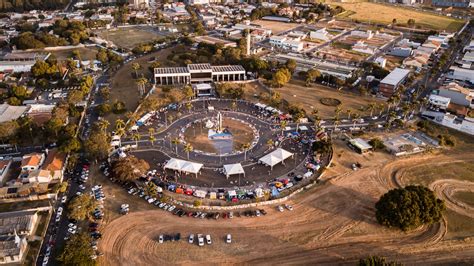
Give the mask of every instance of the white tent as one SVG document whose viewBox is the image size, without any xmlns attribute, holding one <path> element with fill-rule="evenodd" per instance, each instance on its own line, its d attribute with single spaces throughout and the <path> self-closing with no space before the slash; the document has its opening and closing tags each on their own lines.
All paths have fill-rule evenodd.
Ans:
<svg viewBox="0 0 474 266">
<path fill-rule="evenodd" d="M 177 159 L 173 158 L 171 158 L 167 163 L 164 168 L 174 170 L 180 172 L 184 172 L 189 173 L 196 174 L 196 177 L 203 165 L 203 164 Z"/>
<path fill-rule="evenodd" d="M 259 161 L 266 165 L 270 166 L 272 169 L 274 165 L 275 165 L 282 162 L 286 159 L 294 155 L 292 153 L 280 148 L 279 148 L 274 151 L 266 155 L 259 159 Z"/>
<path fill-rule="evenodd" d="M 224 168 L 225 174 L 227 178 L 231 175 L 238 174 L 243 174 L 245 177 L 245 173 L 243 168 L 241 164 L 239 163 L 235 163 L 237 164 L 230 164 L 224 165 Z"/>
</svg>

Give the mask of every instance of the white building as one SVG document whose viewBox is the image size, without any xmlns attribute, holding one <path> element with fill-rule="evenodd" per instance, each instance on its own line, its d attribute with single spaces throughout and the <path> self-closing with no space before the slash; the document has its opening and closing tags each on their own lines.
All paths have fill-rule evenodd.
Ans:
<svg viewBox="0 0 474 266">
<path fill-rule="evenodd" d="M 310 38 L 314 40 L 314 39 L 318 40 L 327 41 L 331 40 L 330 35 L 326 29 L 327 28 L 322 28 L 316 31 L 311 31 L 310 34 Z"/>
<path fill-rule="evenodd" d="M 444 110 L 448 107 L 451 99 L 450 98 L 437 95 L 432 94 L 432 95 L 429 96 L 429 103 L 432 105 Z"/>
<path fill-rule="evenodd" d="M 223 81 L 239 81 L 246 80 L 245 69 L 240 65 L 211 66 L 210 64 L 190 64 L 185 67 L 179 67 L 157 68 L 154 69 L 154 73 L 155 83 L 158 84 L 165 85 L 197 83 L 207 83 Z"/>
<path fill-rule="evenodd" d="M 36 62 L 38 60 L 46 60 L 50 57 L 50 53 L 45 54 L 33 53 L 8 53 L 0 58 L 0 72 L 8 71 L 17 72 L 30 72 L 31 68 Z"/>
<path fill-rule="evenodd" d="M 355 31 L 351 31 L 350 35 L 353 36 L 354 36 L 367 39 L 371 39 L 374 35 L 374 34 L 371 30 L 363 31 L 357 30 L 353 30 Z"/>
<path fill-rule="evenodd" d="M 474 118 L 464 117 L 466 118 L 458 117 L 455 115 L 449 113 L 429 111 L 425 111 L 421 113 L 423 117 L 427 118 L 436 123 L 471 135 L 474 135 Z"/>
<path fill-rule="evenodd" d="M 385 68 L 387 60 L 386 58 L 382 57 L 378 57 L 375 59 L 375 63 L 382 67 L 383 68 Z"/>
<path fill-rule="evenodd" d="M 133 6 L 133 7 L 137 9 L 146 8 L 149 6 L 149 0 L 129 0 L 129 4 Z"/>
<path fill-rule="evenodd" d="M 453 71 L 453 72 L 451 76 L 454 79 L 464 81 L 468 81 L 472 83 L 474 83 L 474 70 L 462 68 L 454 66 L 449 69 Z"/>
<path fill-rule="evenodd" d="M 303 42 L 298 40 L 294 40 L 285 36 L 271 36 L 269 40 L 269 41 L 272 46 L 280 48 L 297 52 L 303 50 L 304 46 Z"/>
</svg>

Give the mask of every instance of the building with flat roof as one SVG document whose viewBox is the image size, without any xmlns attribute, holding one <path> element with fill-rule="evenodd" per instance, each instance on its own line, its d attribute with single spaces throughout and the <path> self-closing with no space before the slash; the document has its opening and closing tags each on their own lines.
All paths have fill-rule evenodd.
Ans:
<svg viewBox="0 0 474 266">
<path fill-rule="evenodd" d="M 36 62 L 38 60 L 45 60 L 50 57 L 50 53 L 45 54 L 41 53 L 8 53 L 0 57 L 0 72 L 8 71 L 17 72 L 30 72 L 31 68 Z"/>
<path fill-rule="evenodd" d="M 379 87 L 379 92 L 385 97 L 390 97 L 406 79 L 407 78 L 409 73 L 410 73 L 410 70 L 406 69 L 396 68 L 391 72 L 380 82 Z"/>
<path fill-rule="evenodd" d="M 26 106 L 13 106 L 6 103 L 2 104 L 0 104 L 0 123 L 15 120 L 19 118 L 27 111 L 28 107 Z"/>
<path fill-rule="evenodd" d="M 360 138 L 356 138 L 354 139 L 350 139 L 349 141 L 349 145 L 358 152 L 362 154 L 365 153 L 370 152 L 373 148 L 368 142 Z"/>
<path fill-rule="evenodd" d="M 212 66 L 206 63 L 204 64 L 190 64 L 185 67 L 179 67 L 157 68 L 154 69 L 154 74 L 155 84 L 164 85 L 194 84 L 203 83 L 208 83 L 224 81 L 237 81 L 246 80 L 245 69 L 240 65 L 234 65 Z"/>
</svg>

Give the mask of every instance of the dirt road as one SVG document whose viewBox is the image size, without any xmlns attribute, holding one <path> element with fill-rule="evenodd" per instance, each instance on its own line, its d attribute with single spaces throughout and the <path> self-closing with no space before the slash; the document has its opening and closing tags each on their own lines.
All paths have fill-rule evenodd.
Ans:
<svg viewBox="0 0 474 266">
<path fill-rule="evenodd" d="M 435 167 L 449 160 L 468 160 L 474 158 L 474 153 L 446 155 L 427 155 L 395 160 L 387 155 L 355 155 L 342 146 L 337 148 L 335 165 L 326 175 L 327 182 L 294 198 L 291 203 L 294 207 L 294 211 L 279 212 L 273 208 L 267 208 L 268 215 L 256 218 L 235 218 L 231 220 L 205 220 L 190 218 L 179 218 L 161 210 L 139 211 L 114 220 L 105 228 L 104 237 L 100 244 L 100 250 L 105 254 L 99 262 L 104 265 L 145 265 L 166 263 L 171 264 L 231 263 L 282 264 L 332 264 L 337 263 L 352 264 L 360 258 L 372 255 L 381 255 L 393 260 L 408 264 L 425 264 L 474 261 L 474 242 L 473 238 L 460 241 L 444 240 L 447 230 L 446 221 L 404 233 L 379 226 L 376 222 L 374 212 L 374 205 L 378 198 L 388 190 L 403 184 L 402 170 L 420 163 L 430 163 Z M 466 215 L 469 210 L 452 199 L 453 188 L 469 186 L 472 190 L 473 183 L 460 183 L 452 181 L 442 181 L 432 185 L 438 196 L 447 200 L 447 208 Z M 159 244 L 157 240 L 159 234 L 179 233 L 186 238 L 190 233 L 212 234 L 213 244 L 202 247 L 182 241 Z M 361 162 L 364 167 L 358 171 L 352 171 L 349 167 L 354 160 Z M 226 244 L 224 238 L 229 232 L 233 238 L 233 244 Z"/>
</svg>

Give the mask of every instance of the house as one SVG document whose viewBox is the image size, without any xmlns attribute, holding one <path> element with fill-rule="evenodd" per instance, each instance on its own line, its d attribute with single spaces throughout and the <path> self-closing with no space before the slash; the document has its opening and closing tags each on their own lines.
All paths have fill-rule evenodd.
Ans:
<svg viewBox="0 0 474 266">
<path fill-rule="evenodd" d="M 437 95 L 433 94 L 432 93 L 429 97 L 429 100 L 428 100 L 431 105 L 441 109 L 445 111 L 448 107 L 450 103 L 450 98 Z"/>
<path fill-rule="evenodd" d="M 318 40 L 327 41 L 331 40 L 330 35 L 326 29 L 327 28 L 322 28 L 316 31 L 311 31 L 310 34 L 310 38 L 314 40 L 314 39 Z"/>
<path fill-rule="evenodd" d="M 412 48 L 406 47 L 393 47 L 389 53 L 391 55 L 401 57 L 408 57 L 412 55 Z"/>
<path fill-rule="evenodd" d="M 449 98 L 451 103 L 457 104 L 463 106 L 471 108 L 474 108 L 474 90 L 471 90 L 467 88 L 463 87 L 458 84 L 454 82 L 452 82 L 447 85 L 440 87 L 435 93 L 440 96 L 444 97 Z"/>
<path fill-rule="evenodd" d="M 373 38 L 374 34 L 371 30 L 363 31 L 357 30 L 353 30 L 355 31 L 351 31 L 350 35 L 353 36 L 365 39 L 369 39 Z"/>
<path fill-rule="evenodd" d="M 9 169 L 11 165 L 12 161 L 11 159 L 4 159 L 0 160 L 0 184 L 3 184 L 4 180 L 6 177 Z"/>
<path fill-rule="evenodd" d="M 352 50 L 358 52 L 368 54 L 374 54 L 376 51 L 376 49 L 370 46 L 363 41 L 361 40 L 359 40 L 352 46 Z"/>
<path fill-rule="evenodd" d="M 388 59 L 386 59 L 382 57 L 378 57 L 375 59 L 375 63 L 382 67 L 383 68 L 385 68 L 387 60 Z"/>
<path fill-rule="evenodd" d="M 366 141 L 360 138 L 356 138 L 354 139 L 350 139 L 348 144 L 349 144 L 350 147 L 354 149 L 359 153 L 363 154 L 372 151 L 373 147 Z"/>
<path fill-rule="evenodd" d="M 66 156 L 65 154 L 60 152 L 56 149 L 54 149 L 49 151 L 47 156 L 41 169 L 47 172 L 50 177 L 50 181 L 53 180 L 57 180 L 62 181 L 63 177 L 63 173 L 65 168 Z"/>
<path fill-rule="evenodd" d="M 453 66 L 449 69 L 453 72 L 452 73 L 451 77 L 454 79 L 463 81 L 467 81 L 474 84 L 474 69 L 469 69 Z"/>
<path fill-rule="evenodd" d="M 45 159 L 45 158 L 44 154 L 40 153 L 33 153 L 25 155 L 24 155 L 21 162 L 21 170 L 27 172 L 31 171 L 38 170 L 43 163 Z"/>
<path fill-rule="evenodd" d="M 304 44 L 300 41 L 296 39 L 292 39 L 285 36 L 271 36 L 269 40 L 269 41 L 272 46 L 297 52 L 303 50 Z"/>
</svg>

